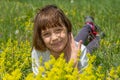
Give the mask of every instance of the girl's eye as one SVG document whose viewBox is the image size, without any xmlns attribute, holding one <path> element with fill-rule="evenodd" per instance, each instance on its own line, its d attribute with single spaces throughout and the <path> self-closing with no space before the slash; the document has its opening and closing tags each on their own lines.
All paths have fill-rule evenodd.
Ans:
<svg viewBox="0 0 120 80">
<path fill-rule="evenodd" d="M 59 33 L 63 30 L 61 29 L 55 29 L 57 30 L 54 32 Z"/>
<path fill-rule="evenodd" d="M 50 33 L 43 33 L 43 35 L 41 36 L 45 37 L 49 37 L 50 35 Z"/>
</svg>

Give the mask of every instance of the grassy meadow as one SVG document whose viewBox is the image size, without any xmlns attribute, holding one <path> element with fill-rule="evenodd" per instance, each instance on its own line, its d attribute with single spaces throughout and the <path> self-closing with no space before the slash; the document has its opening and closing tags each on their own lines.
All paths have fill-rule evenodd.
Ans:
<svg viewBox="0 0 120 80">
<path fill-rule="evenodd" d="M 30 73 L 32 73 L 31 66 L 31 51 L 32 43 L 33 23 L 34 17 L 37 11 L 37 10 L 46 5 L 50 4 L 54 4 L 61 8 L 65 13 L 70 20 L 73 26 L 73 30 L 74 38 L 83 26 L 84 24 L 84 17 L 90 15 L 94 17 L 95 21 L 96 24 L 99 25 L 103 32 L 105 32 L 105 37 L 101 40 L 100 44 L 101 44 L 99 49 L 95 51 L 94 51 L 92 55 L 96 56 L 96 59 L 91 63 L 92 65 L 92 71 L 94 68 L 94 71 L 90 73 L 92 76 L 92 78 L 85 78 L 85 76 L 89 76 L 88 74 L 82 75 L 82 79 L 85 80 L 120 80 L 120 38 L 119 34 L 120 28 L 120 8 L 119 3 L 120 5 L 120 0 L 0 0 L 0 79 L 7 80 L 25 80 L 23 79 L 29 80 L 27 79 L 33 80 L 33 78 L 30 78 L 30 74 L 32 76 Z M 76 78 L 71 75 L 73 77 L 61 78 L 51 78 L 51 80 L 77 80 L 77 78 Z M 98 75 L 102 74 L 102 76 L 98 76 L 96 71 L 99 67 L 100 66 L 102 67 L 101 72 L 97 72 L 100 74 Z M 37 78 L 35 79 L 38 80 L 50 80 L 50 77 L 49 79 Z M 55 76 L 52 74 L 51 72 L 52 76 Z"/>
</svg>

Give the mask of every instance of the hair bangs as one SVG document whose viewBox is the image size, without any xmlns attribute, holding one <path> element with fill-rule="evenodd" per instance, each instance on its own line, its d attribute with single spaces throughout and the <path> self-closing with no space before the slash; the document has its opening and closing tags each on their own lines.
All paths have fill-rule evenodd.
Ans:
<svg viewBox="0 0 120 80">
<path fill-rule="evenodd" d="M 49 29 L 50 28 L 63 26 L 61 25 L 63 24 L 61 18 L 60 20 L 60 16 L 56 15 L 56 17 L 53 13 L 54 16 L 50 15 L 52 16 L 42 16 L 39 22 L 40 26 L 40 29 L 43 30 Z M 58 18 L 59 18 L 59 19 L 58 20 Z"/>
</svg>

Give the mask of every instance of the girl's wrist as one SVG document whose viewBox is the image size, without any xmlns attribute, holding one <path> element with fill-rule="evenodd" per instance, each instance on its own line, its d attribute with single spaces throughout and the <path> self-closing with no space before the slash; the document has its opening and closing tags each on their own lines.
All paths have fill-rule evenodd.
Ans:
<svg viewBox="0 0 120 80">
<path fill-rule="evenodd" d="M 78 56 L 76 55 L 71 56 L 73 55 L 71 55 L 70 61 L 73 61 L 73 67 L 77 67 L 78 61 Z"/>
</svg>

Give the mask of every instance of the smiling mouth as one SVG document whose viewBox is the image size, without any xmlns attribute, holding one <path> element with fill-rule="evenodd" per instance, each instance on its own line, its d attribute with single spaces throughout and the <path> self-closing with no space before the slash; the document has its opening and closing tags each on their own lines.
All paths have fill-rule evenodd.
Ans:
<svg viewBox="0 0 120 80">
<path fill-rule="evenodd" d="M 60 41 L 51 45 L 57 47 L 61 45 L 62 41 Z"/>
</svg>

